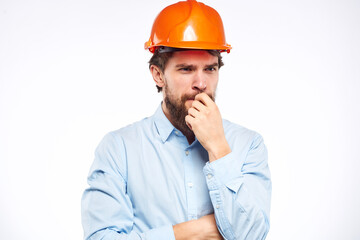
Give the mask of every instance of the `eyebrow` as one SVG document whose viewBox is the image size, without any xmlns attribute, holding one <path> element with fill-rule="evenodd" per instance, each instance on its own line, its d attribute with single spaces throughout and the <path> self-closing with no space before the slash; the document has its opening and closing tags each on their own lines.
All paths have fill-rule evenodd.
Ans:
<svg viewBox="0 0 360 240">
<path fill-rule="evenodd" d="M 179 68 L 183 68 L 185 67 L 190 68 L 194 68 L 195 66 L 191 64 L 187 64 L 183 63 L 182 64 L 178 64 L 174 67 Z M 219 65 L 218 63 L 215 63 L 211 64 L 205 65 L 205 68 L 216 67 L 220 66 Z"/>
<path fill-rule="evenodd" d="M 179 68 L 187 67 L 192 68 L 194 67 L 194 65 L 188 64 L 182 63 L 184 64 L 178 64 L 174 67 Z"/>
<path fill-rule="evenodd" d="M 213 67 L 217 67 L 220 65 L 218 63 L 215 63 L 207 65 L 204 67 L 209 68 Z"/>
</svg>

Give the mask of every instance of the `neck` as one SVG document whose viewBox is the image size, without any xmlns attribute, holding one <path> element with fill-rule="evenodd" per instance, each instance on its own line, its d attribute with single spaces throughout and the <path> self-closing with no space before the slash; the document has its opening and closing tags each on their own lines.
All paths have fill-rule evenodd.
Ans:
<svg viewBox="0 0 360 240">
<path fill-rule="evenodd" d="M 195 140 L 195 136 L 192 132 L 192 134 L 188 136 L 183 133 L 187 139 L 190 146 Z"/>
</svg>

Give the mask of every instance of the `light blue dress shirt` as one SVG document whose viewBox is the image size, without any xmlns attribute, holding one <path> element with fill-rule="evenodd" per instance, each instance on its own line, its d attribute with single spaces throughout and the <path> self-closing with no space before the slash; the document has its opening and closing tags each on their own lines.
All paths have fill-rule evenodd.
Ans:
<svg viewBox="0 0 360 240">
<path fill-rule="evenodd" d="M 215 213 L 217 226 L 224 239 L 233 240 L 249 239 L 254 240 L 265 239 L 269 229 L 269 220 L 271 189 L 270 174 L 267 161 L 267 151 L 262 138 L 259 134 L 223 119 L 225 135 L 232 152 L 224 157 L 209 164 L 207 152 L 196 139 L 190 146 L 184 135 L 171 124 L 164 114 L 160 105 L 154 115 L 106 135 L 96 149 L 94 161 L 89 173 L 88 180 L 89 188 L 85 190 L 82 200 L 82 220 L 84 231 L 84 240 L 133 240 L 137 239 L 156 240 L 175 240 L 172 225 L 198 218 L 208 214 Z"/>
</svg>

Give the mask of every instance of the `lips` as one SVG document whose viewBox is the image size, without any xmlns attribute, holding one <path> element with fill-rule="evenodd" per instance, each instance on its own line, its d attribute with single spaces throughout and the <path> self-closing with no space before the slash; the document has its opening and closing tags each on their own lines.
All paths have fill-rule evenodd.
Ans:
<svg viewBox="0 0 360 240">
<path fill-rule="evenodd" d="M 183 103 L 191 101 L 191 102 L 194 101 L 197 94 L 185 94 L 187 95 L 183 95 L 181 99 L 181 100 Z"/>
<path fill-rule="evenodd" d="M 187 96 L 187 100 L 193 100 L 191 101 L 195 100 L 196 95 L 189 95 L 191 96 Z"/>
</svg>

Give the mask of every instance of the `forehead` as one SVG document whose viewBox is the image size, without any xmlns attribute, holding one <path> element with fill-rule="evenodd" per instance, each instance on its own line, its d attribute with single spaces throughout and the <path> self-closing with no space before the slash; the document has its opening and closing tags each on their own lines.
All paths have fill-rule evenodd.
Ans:
<svg viewBox="0 0 360 240">
<path fill-rule="evenodd" d="M 218 60 L 217 56 L 215 56 L 211 55 L 208 51 L 202 50 L 189 50 L 185 51 L 180 51 L 174 52 L 168 63 L 168 65 L 186 64 L 197 65 L 206 65 L 213 64 L 218 62 Z"/>
</svg>

